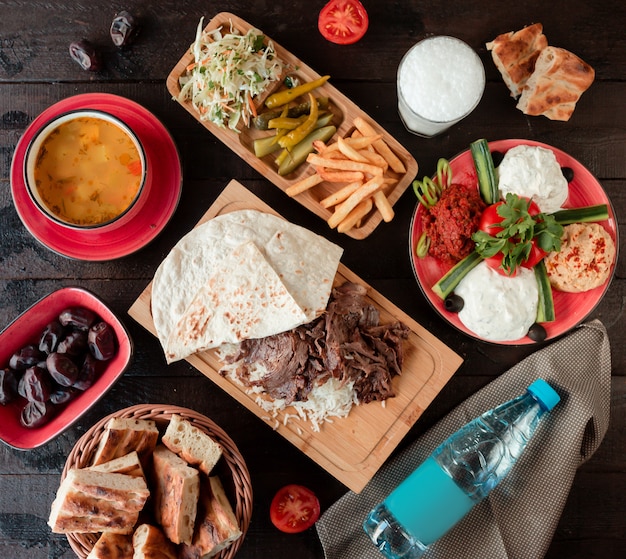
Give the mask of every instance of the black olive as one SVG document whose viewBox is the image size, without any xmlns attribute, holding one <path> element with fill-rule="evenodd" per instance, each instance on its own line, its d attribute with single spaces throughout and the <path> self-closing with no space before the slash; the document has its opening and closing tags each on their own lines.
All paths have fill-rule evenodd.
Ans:
<svg viewBox="0 0 626 559">
<path fill-rule="evenodd" d="M 70 43 L 69 50 L 71 58 L 81 66 L 84 70 L 91 71 L 98 71 L 101 67 L 100 57 L 94 45 L 86 40 L 84 39 L 79 41 Z"/>
<path fill-rule="evenodd" d="M 569 184 L 574 178 L 574 171 L 572 168 L 568 167 L 562 167 L 561 169 L 564 177 L 567 181 Z"/>
<path fill-rule="evenodd" d="M 527 334 L 530 339 L 536 342 L 540 342 L 544 341 L 547 337 L 547 333 L 544 327 L 541 324 L 535 323 L 529 328 L 528 334 Z"/>
<path fill-rule="evenodd" d="M 111 24 L 110 33 L 111 38 L 114 44 L 119 47 L 126 46 L 133 42 L 139 30 L 139 27 L 137 22 L 133 15 L 127 11 L 123 10 L 116 14 Z"/>
<path fill-rule="evenodd" d="M 461 311 L 464 306 L 464 302 L 463 298 L 453 293 L 444 299 L 444 305 L 446 310 L 450 312 L 457 313 Z"/>
<path fill-rule="evenodd" d="M 504 157 L 503 153 L 499 151 L 494 151 L 491 153 L 494 167 L 498 167 L 501 163 Z"/>
</svg>

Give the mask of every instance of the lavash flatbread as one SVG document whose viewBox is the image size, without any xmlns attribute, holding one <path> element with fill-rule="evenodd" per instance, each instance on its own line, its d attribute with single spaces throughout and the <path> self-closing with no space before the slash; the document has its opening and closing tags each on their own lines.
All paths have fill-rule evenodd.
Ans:
<svg viewBox="0 0 626 559">
<path fill-rule="evenodd" d="M 180 240 L 157 269 L 152 286 L 152 314 L 155 328 L 168 362 L 183 358 L 184 351 L 178 351 L 183 344 L 171 336 L 187 312 L 197 308 L 196 296 L 201 296 L 200 290 L 206 290 L 217 273 L 224 273 L 235 250 L 248 243 L 253 244 L 276 274 L 303 314 L 301 324 L 311 321 L 325 310 L 343 249 L 320 236 L 276 216 L 255 210 L 240 210 L 218 216 L 197 227 Z M 275 324 L 278 333 L 295 327 L 293 317 L 286 313 L 282 321 Z M 216 347 L 231 339 L 231 332 L 224 331 L 213 338 L 211 347 Z M 229 274 L 230 281 L 234 282 L 235 274 Z M 257 304 L 257 313 L 263 309 Z M 202 349 L 209 349 L 202 342 Z"/>
<path fill-rule="evenodd" d="M 194 353 L 226 343 L 238 343 L 246 339 L 262 338 L 307 322 L 307 316 L 287 290 L 278 275 L 270 265 L 252 240 L 234 249 L 214 270 L 213 274 L 196 295 L 171 333 L 167 342 L 167 360 L 178 360 Z"/>
</svg>

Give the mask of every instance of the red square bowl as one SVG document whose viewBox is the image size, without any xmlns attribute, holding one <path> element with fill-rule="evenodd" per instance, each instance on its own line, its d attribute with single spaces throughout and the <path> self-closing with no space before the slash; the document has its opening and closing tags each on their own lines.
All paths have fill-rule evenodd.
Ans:
<svg viewBox="0 0 626 559">
<path fill-rule="evenodd" d="M 78 287 L 66 287 L 53 292 L 37 302 L 21 314 L 0 333 L 0 367 L 6 367 L 12 354 L 19 349 L 29 344 L 37 344 L 44 327 L 65 309 L 74 306 L 82 306 L 95 312 L 101 319 L 112 326 L 117 336 L 118 350 L 115 356 L 107 362 L 106 366 L 94 384 L 64 405 L 59 405 L 58 410 L 47 423 L 35 428 L 25 428 L 20 421 L 20 414 L 25 400 L 15 401 L 0 407 L 0 440 L 12 447 L 21 450 L 30 450 L 45 444 L 57 436 L 76 421 L 109 390 L 124 372 L 131 362 L 133 351 L 132 341 L 124 325 L 102 300 L 89 291 Z"/>
</svg>

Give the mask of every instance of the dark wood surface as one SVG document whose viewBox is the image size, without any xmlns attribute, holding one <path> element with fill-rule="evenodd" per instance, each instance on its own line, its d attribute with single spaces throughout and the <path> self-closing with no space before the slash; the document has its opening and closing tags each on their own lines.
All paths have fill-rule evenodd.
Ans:
<svg viewBox="0 0 626 559">
<path fill-rule="evenodd" d="M 46 522 L 67 454 L 83 432 L 104 415 L 136 403 L 170 403 L 192 408 L 212 418 L 231 435 L 248 462 L 254 487 L 253 521 L 238 557 L 319 559 L 324 556 L 314 529 L 291 537 L 274 530 L 268 519 L 269 501 L 277 488 L 291 482 L 307 484 L 317 492 L 324 510 L 346 491 L 344 487 L 186 363 L 166 365 L 157 340 L 125 314 L 173 245 L 195 224 L 231 178 L 235 178 L 292 221 L 328 237 L 345 248 L 344 263 L 461 355 L 465 362 L 404 440 L 411 441 L 455 406 L 536 348 L 510 348 L 477 342 L 453 330 L 431 308 L 415 283 L 408 257 L 408 229 L 415 202 L 410 190 L 399 201 L 394 222 L 379 227 L 367 240 L 355 241 L 330 231 L 322 221 L 291 200 L 219 142 L 171 99 L 165 88 L 165 78 L 192 40 L 199 18 L 230 10 L 256 25 L 319 72 L 331 74 L 333 83 L 396 137 L 417 158 L 421 175 L 432 171 L 439 156 L 452 157 L 475 139 L 528 138 L 548 143 L 573 155 L 598 177 L 614 204 L 620 228 L 626 231 L 626 34 L 626 7 L 622 0 L 595 2 L 569 0 L 510 2 L 418 0 L 385 2 L 363 1 L 370 14 L 370 28 L 363 41 L 345 48 L 327 43 L 317 32 L 317 14 L 324 1 L 295 0 L 255 1 L 130 0 L 123 5 L 100 0 L 25 2 L 0 0 L 0 324 L 4 326 L 39 298 L 64 285 L 79 285 L 95 291 L 125 320 L 136 345 L 133 365 L 106 397 L 60 437 L 35 451 L 21 452 L 0 445 L 0 556 L 8 558 L 73 558 L 73 553 L 64 537 L 51 534 Z M 113 262 L 91 263 L 70 260 L 49 251 L 30 235 L 17 216 L 10 193 L 9 172 L 15 144 L 33 118 L 54 102 L 84 92 L 109 92 L 132 99 L 153 112 L 172 133 L 181 155 L 185 182 L 179 207 L 164 231 L 148 246 L 132 255 Z M 625 263 L 620 257 L 610 291 L 591 315 L 606 324 L 611 340 L 613 374 L 611 424 L 601 448 L 580 468 L 547 557 L 613 558 L 626 554 L 626 365 L 624 301 L 626 296 Z M 428 34 L 449 34 L 463 39 L 476 49 L 485 65 L 488 82 L 479 108 L 468 118 L 434 140 L 407 134 L 396 113 L 395 75 L 400 58 L 415 41 Z M 534 22 L 541 22 L 550 43 L 572 50 L 596 69 L 596 82 L 583 96 L 572 119 L 565 124 L 540 117 L 527 117 L 517 110 L 483 44 L 499 34 Z M 133 47 L 117 51 L 107 36 L 112 16 L 120 8 L 129 8 L 141 17 L 144 29 Z M 82 71 L 68 56 L 68 43 L 84 36 L 99 45 L 105 54 L 105 70 L 95 74 Z"/>
</svg>

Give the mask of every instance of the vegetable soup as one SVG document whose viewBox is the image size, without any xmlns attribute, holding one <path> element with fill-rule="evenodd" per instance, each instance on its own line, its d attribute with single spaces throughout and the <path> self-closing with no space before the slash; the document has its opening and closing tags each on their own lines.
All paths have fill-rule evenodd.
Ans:
<svg viewBox="0 0 626 559">
<path fill-rule="evenodd" d="M 138 148 L 128 133 L 114 122 L 91 116 L 81 116 L 62 123 L 45 138 L 38 152 L 34 170 L 35 183 L 39 196 L 48 209 L 61 220 L 71 224 L 87 226 L 105 223 L 114 219 L 128 209 L 135 199 L 142 183 L 143 165 Z"/>
</svg>

